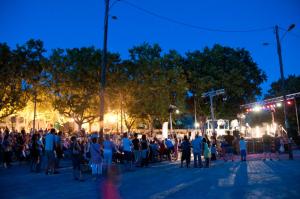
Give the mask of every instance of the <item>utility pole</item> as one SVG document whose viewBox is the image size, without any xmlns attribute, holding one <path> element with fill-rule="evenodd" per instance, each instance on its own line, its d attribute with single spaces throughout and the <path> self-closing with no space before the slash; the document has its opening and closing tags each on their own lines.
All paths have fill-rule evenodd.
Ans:
<svg viewBox="0 0 300 199">
<path fill-rule="evenodd" d="M 105 0 L 105 8 L 104 25 L 104 29 L 103 46 L 102 57 L 101 74 L 100 93 L 100 115 L 99 119 L 100 129 L 100 135 L 102 136 L 104 132 L 104 113 L 105 101 L 104 103 L 105 93 L 106 76 L 107 58 L 107 41 L 108 25 L 109 7 L 109 0 Z"/>
<path fill-rule="evenodd" d="M 297 123 L 297 128 L 298 136 L 300 136 L 299 120 L 298 113 L 297 102 L 296 98 L 294 98 L 294 102 L 296 115 Z"/>
<path fill-rule="evenodd" d="M 120 125 L 121 131 L 121 135 L 123 132 L 123 105 L 122 101 L 123 103 L 122 94 L 121 97 L 121 105 L 120 103 L 121 107 L 121 121 Z"/>
<path fill-rule="evenodd" d="M 289 140 L 289 159 L 292 160 L 293 160 L 292 142 L 291 138 L 292 140 L 291 132 L 290 132 L 288 120 L 286 108 L 286 96 L 285 83 L 283 67 L 282 56 L 281 49 L 281 45 L 279 35 L 279 29 L 278 25 L 275 26 L 275 30 L 277 45 L 277 50 L 279 61 L 280 68 L 281 82 L 281 87 L 283 94 L 283 106 L 284 112 L 285 126 Z M 286 33 L 292 30 L 295 26 L 295 24 L 291 24 L 288 29 L 285 33 L 284 35 L 284 37 Z"/>
<path fill-rule="evenodd" d="M 36 114 L 36 107 L 37 97 L 37 93 L 38 92 L 34 91 L 34 110 L 33 125 L 33 133 L 35 133 L 35 128 Z"/>
<path fill-rule="evenodd" d="M 194 118 L 195 124 L 194 122 L 194 127 L 196 130 L 198 125 L 197 120 L 197 116 L 196 103 L 196 95 L 194 92 Z"/>
<path fill-rule="evenodd" d="M 283 95 L 283 106 L 284 116 L 285 128 L 288 133 L 289 138 L 290 136 L 290 134 L 288 121 L 286 107 L 286 98 L 285 83 L 283 67 L 282 57 L 281 46 L 279 35 L 279 28 L 277 24 L 275 27 L 276 40 L 277 44 L 277 50 L 279 61 L 280 68 L 281 82 L 281 87 Z"/>
<path fill-rule="evenodd" d="M 222 95 L 226 92 L 225 91 L 224 89 L 220 89 L 218 90 L 212 90 L 208 92 L 202 94 L 203 99 L 204 98 L 209 97 L 210 101 L 210 109 L 212 122 L 213 134 L 215 133 L 215 124 L 214 126 L 215 122 L 214 110 L 213 105 L 213 97 L 218 95 Z"/>
</svg>

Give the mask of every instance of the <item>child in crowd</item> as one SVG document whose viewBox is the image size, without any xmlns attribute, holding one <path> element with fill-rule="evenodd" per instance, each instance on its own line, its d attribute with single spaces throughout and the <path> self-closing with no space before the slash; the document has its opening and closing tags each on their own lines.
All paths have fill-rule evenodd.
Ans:
<svg viewBox="0 0 300 199">
<path fill-rule="evenodd" d="M 246 143 L 244 139 L 244 137 L 241 137 L 240 141 L 239 142 L 240 147 L 241 161 L 246 161 L 246 150 L 247 146 L 246 148 Z"/>
</svg>

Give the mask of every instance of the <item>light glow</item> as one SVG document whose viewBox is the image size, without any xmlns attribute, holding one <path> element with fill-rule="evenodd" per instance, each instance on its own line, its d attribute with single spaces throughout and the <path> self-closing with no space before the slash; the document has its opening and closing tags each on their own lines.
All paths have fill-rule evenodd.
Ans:
<svg viewBox="0 0 300 199">
<path fill-rule="evenodd" d="M 277 107 L 281 107 L 283 105 L 279 102 L 277 103 L 276 104 Z"/>
<path fill-rule="evenodd" d="M 260 106 L 255 106 L 253 110 L 253 111 L 257 112 L 261 111 L 262 107 Z"/>
</svg>

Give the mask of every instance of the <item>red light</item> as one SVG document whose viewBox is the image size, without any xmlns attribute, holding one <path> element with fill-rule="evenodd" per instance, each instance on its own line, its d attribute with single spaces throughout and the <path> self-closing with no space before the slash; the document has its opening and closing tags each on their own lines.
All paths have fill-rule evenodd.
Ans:
<svg viewBox="0 0 300 199">
<path fill-rule="evenodd" d="M 287 104 L 290 105 L 293 103 L 291 101 L 287 101 Z"/>
</svg>

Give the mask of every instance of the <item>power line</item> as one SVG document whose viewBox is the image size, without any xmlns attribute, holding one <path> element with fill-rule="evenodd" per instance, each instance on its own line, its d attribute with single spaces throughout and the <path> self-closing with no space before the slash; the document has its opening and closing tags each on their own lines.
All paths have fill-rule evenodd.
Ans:
<svg viewBox="0 0 300 199">
<path fill-rule="evenodd" d="M 147 14 L 163 20 L 176 24 L 184 26 L 191 28 L 198 29 L 203 31 L 218 32 L 223 32 L 232 33 L 236 32 L 237 33 L 256 32 L 264 31 L 269 30 L 274 28 L 272 27 L 257 28 L 245 30 L 229 30 L 213 28 L 209 28 L 183 22 L 169 17 L 163 16 L 151 11 L 144 8 L 138 6 L 128 1 L 125 0 L 119 1 L 122 2 L 130 6 Z"/>
</svg>

